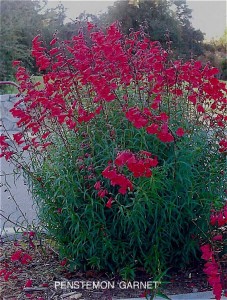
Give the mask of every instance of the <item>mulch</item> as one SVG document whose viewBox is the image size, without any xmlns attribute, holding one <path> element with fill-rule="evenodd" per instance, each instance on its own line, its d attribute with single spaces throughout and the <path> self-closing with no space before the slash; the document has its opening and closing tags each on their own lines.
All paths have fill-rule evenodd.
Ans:
<svg viewBox="0 0 227 300">
<path fill-rule="evenodd" d="M 122 298 L 128 298 L 139 297 L 144 293 L 144 289 L 134 289 L 129 287 L 125 289 L 120 289 L 119 285 L 115 283 L 115 287 L 111 289 L 95 289 L 79 288 L 74 290 L 69 287 L 62 289 L 54 287 L 54 282 L 92 282 L 96 281 L 103 282 L 113 282 L 117 283 L 122 280 L 118 275 L 112 276 L 104 272 L 99 272 L 92 270 L 85 272 L 76 271 L 72 272 L 67 271 L 66 267 L 62 265 L 56 252 L 48 241 L 40 245 L 39 241 L 34 241 L 35 247 L 29 247 L 28 241 L 5 241 L 0 243 L 0 270 L 5 268 L 13 272 L 7 281 L 4 280 L 4 275 L 0 276 L 0 299 L 4 300 L 29 299 L 43 300 L 60 299 L 70 299 L 110 300 Z M 206 276 L 203 272 L 203 262 L 195 264 L 195 265 L 182 270 L 172 269 L 169 274 L 168 283 L 164 284 L 163 292 L 168 295 L 206 291 L 211 290 L 207 282 Z M 11 256 L 17 249 L 25 249 L 32 257 L 32 261 L 28 264 L 22 264 L 17 261 L 11 261 Z M 135 281 L 144 282 L 153 280 L 147 275 L 143 269 L 137 269 Z M 26 288 L 25 286 L 28 280 L 30 284 Z"/>
</svg>

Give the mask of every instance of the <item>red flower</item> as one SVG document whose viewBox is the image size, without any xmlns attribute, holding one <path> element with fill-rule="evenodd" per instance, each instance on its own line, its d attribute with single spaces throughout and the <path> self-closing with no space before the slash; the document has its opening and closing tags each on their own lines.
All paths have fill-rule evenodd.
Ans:
<svg viewBox="0 0 227 300">
<path fill-rule="evenodd" d="M 112 207 L 112 203 L 113 199 L 114 198 L 110 197 L 107 202 L 106 205 L 107 208 L 111 208 Z"/>
<path fill-rule="evenodd" d="M 174 138 L 171 133 L 167 132 L 167 133 L 160 131 L 159 131 L 157 135 L 157 136 L 160 140 L 161 141 L 165 143 L 172 142 L 174 141 Z"/>
<path fill-rule="evenodd" d="M 108 193 L 109 192 L 105 189 L 101 189 L 100 191 L 99 189 L 98 195 L 100 198 L 104 198 Z"/>
<path fill-rule="evenodd" d="M 25 287 L 32 287 L 32 280 L 30 279 L 28 279 L 25 284 Z"/>
<path fill-rule="evenodd" d="M 202 252 L 203 253 L 201 257 L 205 260 L 209 260 L 212 256 L 213 255 L 213 251 L 211 249 L 210 245 L 206 244 L 200 247 L 200 248 Z"/>
<path fill-rule="evenodd" d="M 220 153 L 225 152 L 227 151 L 227 140 L 224 139 L 219 142 L 220 149 L 219 147 L 219 152 L 222 152 Z"/>
<path fill-rule="evenodd" d="M 126 113 L 126 118 L 138 129 L 146 126 L 148 122 L 148 119 L 144 116 L 142 114 L 138 108 L 136 107 L 131 107 Z"/>
<path fill-rule="evenodd" d="M 152 124 L 146 128 L 147 133 L 150 134 L 157 134 L 158 132 L 158 128 L 160 127 L 156 124 Z"/>
<path fill-rule="evenodd" d="M 13 67 L 18 66 L 21 62 L 22 61 L 15 60 L 14 62 L 13 60 L 13 64 L 12 62 Z"/>
<path fill-rule="evenodd" d="M 50 44 L 51 46 L 55 44 L 56 43 L 58 39 L 56 38 L 55 38 L 51 40 Z"/>
<path fill-rule="evenodd" d="M 29 254 L 25 253 L 21 250 L 18 250 L 12 254 L 11 257 L 11 261 L 19 261 L 23 264 L 28 264 L 32 259 L 32 258 Z"/>
<path fill-rule="evenodd" d="M 214 241 L 222 241 L 223 239 L 223 238 L 222 234 L 220 234 L 215 236 L 211 239 Z"/>
<path fill-rule="evenodd" d="M 11 261 L 16 261 L 20 260 L 23 254 L 23 251 L 22 250 L 18 250 L 12 254 L 11 257 Z"/>
<path fill-rule="evenodd" d="M 121 166 L 125 165 L 128 160 L 133 157 L 135 156 L 129 151 L 123 151 L 118 154 L 116 160 L 115 158 L 115 163 L 117 166 Z"/>
<path fill-rule="evenodd" d="M 218 218 L 216 214 L 212 214 L 210 217 L 210 223 L 212 226 L 216 225 L 217 221 Z"/>
<path fill-rule="evenodd" d="M 100 190 L 101 186 L 101 181 L 97 181 L 94 186 L 94 187 L 96 190 Z"/>
<path fill-rule="evenodd" d="M 179 127 L 176 131 L 176 135 L 180 137 L 182 137 L 185 133 L 183 129 L 184 128 Z"/>
<path fill-rule="evenodd" d="M 8 281 L 10 276 L 13 272 L 14 271 L 7 271 L 4 275 L 4 280 L 7 281 Z"/>
<path fill-rule="evenodd" d="M 24 237 L 25 236 L 28 236 L 30 238 L 34 238 L 34 237 L 36 233 L 34 231 L 31 231 L 27 232 L 23 232 Z"/>
<path fill-rule="evenodd" d="M 104 177 L 109 179 L 112 186 L 118 185 L 119 187 L 120 185 L 119 193 L 123 194 L 127 194 L 126 193 L 128 189 L 132 191 L 133 190 L 133 186 L 131 182 L 127 177 L 122 174 L 118 173 L 117 172 L 115 168 L 111 169 L 111 168 L 109 165 L 102 173 L 102 174 Z"/>
<path fill-rule="evenodd" d="M 64 259 L 61 261 L 60 260 L 60 265 L 64 267 L 67 263 L 68 261 L 66 258 Z"/>
<path fill-rule="evenodd" d="M 197 111 L 200 113 L 205 113 L 205 110 L 203 106 L 202 105 L 198 105 L 197 107 Z"/>
</svg>

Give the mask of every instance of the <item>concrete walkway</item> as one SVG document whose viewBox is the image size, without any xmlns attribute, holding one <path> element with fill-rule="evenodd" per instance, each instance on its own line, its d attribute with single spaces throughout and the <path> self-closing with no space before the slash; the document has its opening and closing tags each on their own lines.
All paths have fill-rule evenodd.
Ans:
<svg viewBox="0 0 227 300">
<path fill-rule="evenodd" d="M 9 230 L 17 224 L 22 226 L 27 227 L 27 224 L 32 224 L 33 221 L 37 220 L 36 212 L 31 195 L 28 192 L 28 188 L 24 180 L 23 176 L 13 175 L 13 171 L 14 167 L 8 163 L 5 159 L 1 159 L 1 168 L 0 173 L 1 177 L 0 196 L 0 215 L 0 231 L 0 235 L 4 229 Z M 8 217 L 12 222 L 6 220 Z"/>
<path fill-rule="evenodd" d="M 27 228 L 27 225 L 37 221 L 37 216 L 36 212 L 31 195 L 28 193 L 28 189 L 24 180 L 23 176 L 14 175 L 14 166 L 12 165 L 3 158 L 0 158 L 0 235 L 3 235 L 7 233 L 12 234 L 15 230 L 16 224 L 21 225 Z M 16 132 L 17 128 L 15 119 L 11 115 L 9 111 L 13 106 L 18 99 L 15 95 L 0 95 L 0 99 L 1 119 L 10 135 Z M 2 133 L 0 127 L 0 134 Z M 7 217 L 10 220 L 6 220 Z"/>
<path fill-rule="evenodd" d="M 167 296 L 172 300 L 208 300 L 212 299 L 214 300 L 215 298 L 213 294 L 214 293 L 207 291 L 209 292 L 202 292 L 186 294 L 171 295 Z M 113 300 L 148 300 L 145 298 L 131 298 L 125 299 L 113 298 Z M 155 300 L 163 300 L 164 298 L 159 297 L 155 297 Z M 224 296 L 220 299 L 223 300 L 227 299 L 227 297 L 224 297 Z"/>
</svg>

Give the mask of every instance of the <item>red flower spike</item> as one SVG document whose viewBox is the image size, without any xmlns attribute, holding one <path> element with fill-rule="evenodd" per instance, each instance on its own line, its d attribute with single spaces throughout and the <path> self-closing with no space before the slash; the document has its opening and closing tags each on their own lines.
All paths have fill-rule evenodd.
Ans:
<svg viewBox="0 0 227 300">
<path fill-rule="evenodd" d="M 117 172 L 115 168 L 111 169 L 111 166 L 108 166 L 102 173 L 102 174 L 105 178 L 109 179 L 112 186 L 116 186 L 116 185 L 120 186 L 119 193 L 123 194 L 124 196 L 128 190 L 128 189 L 132 191 L 133 190 L 133 186 L 131 182 L 127 177 L 122 174 L 118 173 Z"/>
<path fill-rule="evenodd" d="M 52 47 L 55 43 L 56 45 L 56 43 L 58 39 L 56 38 L 55 38 L 51 40 L 50 44 Z"/>
<path fill-rule="evenodd" d="M 12 254 L 11 257 L 11 261 L 16 261 L 20 260 L 23 254 L 22 250 L 18 250 Z"/>
<path fill-rule="evenodd" d="M 128 120 L 138 129 L 146 126 L 148 122 L 148 119 L 142 115 L 142 114 L 138 108 L 137 107 L 133 107 L 128 110 L 125 115 Z"/>
<path fill-rule="evenodd" d="M 114 198 L 110 197 L 107 202 L 106 205 L 107 208 L 111 208 L 112 206 L 113 199 Z"/>
<path fill-rule="evenodd" d="M 101 181 L 97 181 L 94 186 L 94 187 L 96 190 L 100 190 L 101 188 Z"/>
<path fill-rule="evenodd" d="M 182 137 L 185 133 L 183 129 L 184 128 L 179 127 L 176 131 L 176 135 L 179 137 Z"/>
</svg>

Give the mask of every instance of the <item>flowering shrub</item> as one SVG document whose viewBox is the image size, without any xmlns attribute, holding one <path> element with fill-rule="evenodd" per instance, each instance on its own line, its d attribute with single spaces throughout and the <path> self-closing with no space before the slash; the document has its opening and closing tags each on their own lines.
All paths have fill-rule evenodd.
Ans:
<svg viewBox="0 0 227 300">
<path fill-rule="evenodd" d="M 224 201 L 225 167 L 225 156 L 227 149 L 226 130 L 226 86 L 215 78 L 218 71 L 208 64 L 204 66 L 198 61 L 172 61 L 169 52 L 162 49 L 158 42 L 152 42 L 143 31 L 133 32 L 128 36 L 122 34 L 117 24 L 110 25 L 104 33 L 89 22 L 87 27 L 69 41 L 60 42 L 56 35 L 49 45 L 45 45 L 40 34 L 34 38 L 32 53 L 40 70 L 44 72 L 43 83 L 35 82 L 18 60 L 14 62 L 22 96 L 11 111 L 21 131 L 12 137 L 6 132 L 0 137 L 1 155 L 23 170 L 31 184 L 32 191 L 40 208 L 40 216 L 44 225 L 56 240 L 61 254 L 72 267 L 106 269 L 114 271 L 143 265 L 148 272 L 158 273 L 177 261 L 179 265 L 187 263 L 197 256 L 199 247 L 191 237 L 197 233 L 195 222 L 206 232 L 208 226 L 205 217 L 209 214 L 211 202 L 214 206 Z"/>
</svg>

